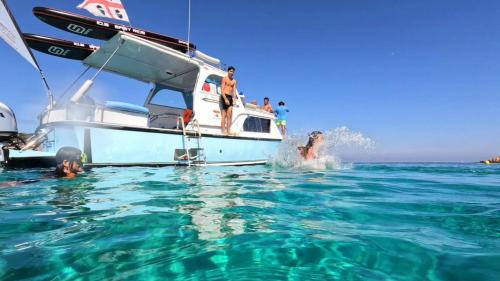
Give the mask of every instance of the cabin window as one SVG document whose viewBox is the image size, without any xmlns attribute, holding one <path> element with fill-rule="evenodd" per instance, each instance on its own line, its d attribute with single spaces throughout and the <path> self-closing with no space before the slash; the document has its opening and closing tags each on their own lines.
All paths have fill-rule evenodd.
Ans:
<svg viewBox="0 0 500 281">
<path fill-rule="evenodd" d="M 183 109 L 188 108 L 193 106 L 189 106 L 192 101 L 190 102 L 191 99 L 188 99 L 188 95 L 182 92 L 174 90 L 167 89 L 163 89 L 155 94 L 153 98 L 150 103 L 154 105 L 164 106 L 174 108 L 179 108 Z"/>
<path fill-rule="evenodd" d="M 149 122 L 149 126 L 154 128 L 177 129 L 179 128 L 179 117 L 184 117 L 188 109 L 192 109 L 193 102 L 192 93 L 190 92 L 182 92 L 178 90 L 168 89 L 161 89 L 155 93 L 151 100 L 145 106 L 149 109 L 150 115 Z"/>
<path fill-rule="evenodd" d="M 249 116 L 245 121 L 243 125 L 244 131 L 251 132 L 257 132 L 270 133 L 270 129 L 271 121 L 270 119 L 267 119 Z"/>
<path fill-rule="evenodd" d="M 202 86 L 202 91 L 207 92 L 205 93 L 220 94 L 220 89 L 222 81 L 222 77 L 215 75 L 209 75 L 205 80 Z"/>
</svg>

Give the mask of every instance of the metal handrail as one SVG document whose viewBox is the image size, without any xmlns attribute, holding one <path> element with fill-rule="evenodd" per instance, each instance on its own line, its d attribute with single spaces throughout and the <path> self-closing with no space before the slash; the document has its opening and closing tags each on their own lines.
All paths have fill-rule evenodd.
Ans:
<svg viewBox="0 0 500 281">
<path fill-rule="evenodd" d="M 183 140 L 183 147 L 186 152 L 187 159 L 188 163 L 188 166 L 191 166 L 191 163 L 189 153 L 189 149 L 187 148 L 186 141 L 186 131 L 183 117 L 181 116 L 180 115 L 177 119 L 177 128 L 180 120 L 181 126 L 182 124 Z"/>
<path fill-rule="evenodd" d="M 187 132 L 183 117 L 179 116 L 177 119 L 177 125 L 178 127 L 180 121 L 183 133 L 183 143 L 184 149 L 186 152 L 187 159 L 188 163 L 188 166 L 191 166 L 191 158 L 189 154 L 189 149 L 187 146 L 186 138 L 187 136 Z M 201 127 L 198 120 L 194 118 L 191 122 L 191 127 L 194 129 L 190 131 L 194 131 L 196 136 L 197 136 L 197 142 L 198 152 L 196 153 L 199 153 L 199 149 L 201 148 L 201 139 L 202 135 L 201 131 Z M 206 157 L 203 153 L 204 157 L 203 156 L 205 163 L 206 161 Z M 196 154 L 198 155 L 197 158 L 200 154 Z"/>
<path fill-rule="evenodd" d="M 192 124 L 193 128 L 196 124 L 198 136 L 201 138 L 202 134 L 201 133 L 201 128 L 198 120 L 197 119 L 193 119 Z"/>
<path fill-rule="evenodd" d="M 198 130 L 195 130 L 196 134 L 197 132 L 197 145 L 198 149 L 197 153 L 197 157 L 198 161 L 200 159 L 199 157 L 200 149 L 202 149 L 201 144 L 202 133 L 201 132 L 201 127 L 199 122 L 197 119 L 193 119 L 191 125 L 193 127 Z M 206 156 L 203 152 L 203 160 L 206 164 Z"/>
<path fill-rule="evenodd" d="M 177 119 L 177 129 L 179 129 L 179 120 L 182 126 L 183 135 L 186 135 L 185 128 L 185 126 L 184 121 L 182 116 L 178 116 Z"/>
</svg>

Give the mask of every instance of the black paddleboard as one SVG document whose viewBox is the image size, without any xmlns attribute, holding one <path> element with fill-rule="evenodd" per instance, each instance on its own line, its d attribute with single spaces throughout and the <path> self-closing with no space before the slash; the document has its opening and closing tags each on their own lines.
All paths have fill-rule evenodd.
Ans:
<svg viewBox="0 0 500 281">
<path fill-rule="evenodd" d="M 48 54 L 69 59 L 78 60 L 83 60 L 100 47 L 87 44 L 64 40 L 43 36 L 32 34 L 22 34 L 25 40 L 29 47 L 38 51 Z"/>
<path fill-rule="evenodd" d="M 137 36 L 166 46 L 185 53 L 187 52 L 188 43 L 180 39 L 163 35 L 156 33 L 143 30 L 124 25 L 116 24 L 95 19 L 68 12 L 50 8 L 36 7 L 33 10 L 34 15 L 46 23 L 60 29 L 76 34 L 101 40 L 109 40 L 120 31 L 132 34 Z M 193 44 L 189 44 L 191 50 L 195 50 L 196 46 Z"/>
</svg>

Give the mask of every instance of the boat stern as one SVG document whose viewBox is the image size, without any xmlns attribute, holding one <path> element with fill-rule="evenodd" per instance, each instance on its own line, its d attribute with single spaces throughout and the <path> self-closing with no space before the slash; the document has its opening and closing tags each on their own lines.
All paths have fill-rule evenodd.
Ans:
<svg viewBox="0 0 500 281">
<path fill-rule="evenodd" d="M 25 150 L 27 151 L 8 149 L 2 149 L 0 153 L 0 162 L 4 166 L 10 168 L 41 168 L 56 167 L 55 154 L 56 153 L 31 150 Z"/>
</svg>

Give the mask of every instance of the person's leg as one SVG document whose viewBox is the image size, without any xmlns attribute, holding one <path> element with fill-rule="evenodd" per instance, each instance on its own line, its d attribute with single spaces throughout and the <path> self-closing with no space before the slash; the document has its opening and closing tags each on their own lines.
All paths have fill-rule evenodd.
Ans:
<svg viewBox="0 0 500 281">
<path fill-rule="evenodd" d="M 227 114 L 226 110 L 222 109 L 221 112 L 221 126 L 222 134 L 225 134 L 226 129 L 225 131 L 226 117 Z"/>
<path fill-rule="evenodd" d="M 283 131 L 283 136 L 286 136 L 286 125 L 282 125 Z"/>
<path fill-rule="evenodd" d="M 278 120 L 277 119 L 276 124 L 280 133 L 282 133 L 281 126 L 281 122 L 282 121 Z"/>
<path fill-rule="evenodd" d="M 229 108 L 228 106 L 227 113 L 227 133 L 229 134 L 231 132 L 232 118 L 232 111 L 233 107 L 231 105 Z"/>
</svg>

